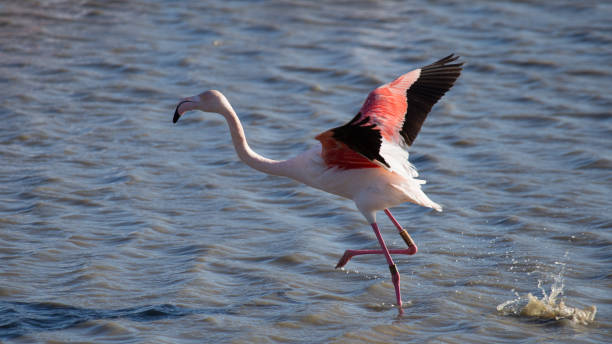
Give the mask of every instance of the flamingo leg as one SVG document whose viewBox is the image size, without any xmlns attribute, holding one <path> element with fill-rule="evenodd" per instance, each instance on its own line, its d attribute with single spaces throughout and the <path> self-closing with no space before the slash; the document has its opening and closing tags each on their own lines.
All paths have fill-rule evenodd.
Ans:
<svg viewBox="0 0 612 344">
<path fill-rule="evenodd" d="M 417 246 L 416 245 L 413 240 L 408 233 L 399 223 L 393 216 L 389 210 L 388 209 L 384 209 L 385 213 L 396 227 L 398 229 L 399 233 L 404 241 L 408 247 L 409 252 L 410 251 L 409 255 L 416 254 L 418 250 Z"/>
<path fill-rule="evenodd" d="M 336 267 L 337 268 L 344 266 L 352 256 L 363 254 L 384 254 L 385 257 L 389 266 L 390 271 L 396 294 L 396 298 L 397 304 L 401 313 L 401 308 L 402 304 L 400 290 L 400 275 L 395 264 L 391 258 L 390 253 L 399 254 L 412 254 L 410 249 L 398 250 L 389 250 L 386 245 L 379 230 L 377 223 L 373 222 L 371 225 L 378 240 L 381 247 L 381 250 L 346 250 L 343 256 L 338 263 Z"/>
<path fill-rule="evenodd" d="M 375 250 L 363 249 L 365 250 L 346 250 L 341 258 L 337 263 L 336 268 L 340 268 L 346 265 L 351 258 L 358 255 L 373 254 L 381 254 L 385 253 L 381 249 Z M 403 254 L 410 255 L 414 254 L 412 249 L 389 249 L 389 254 Z"/>
<path fill-rule="evenodd" d="M 386 259 L 389 266 L 390 271 L 396 294 L 396 298 L 397 304 L 401 311 L 402 302 L 401 300 L 400 285 L 400 275 L 395 264 L 392 259 L 380 232 L 380 231 L 376 222 L 373 222 L 371 225 L 378 240 Z"/>
<path fill-rule="evenodd" d="M 387 251 L 392 254 L 399 254 L 412 255 L 417 253 L 418 249 L 416 245 L 406 230 L 402 228 L 398 221 L 396 220 L 388 209 L 384 209 L 384 211 L 398 230 L 403 239 L 409 248 L 405 249 L 392 249 Z M 337 263 L 336 268 L 340 268 L 346 265 L 351 258 L 358 255 L 373 254 L 384 254 L 383 250 L 346 250 L 343 255 Z"/>
<path fill-rule="evenodd" d="M 395 226 L 408 247 L 407 249 L 388 249 L 383 239 L 377 224 L 375 221 L 371 225 L 378 240 L 381 247 L 379 250 L 346 250 L 338 262 L 335 268 L 340 268 L 347 264 L 352 257 L 357 255 L 374 254 L 384 254 L 390 270 L 396 294 L 397 303 L 401 313 L 402 309 L 401 308 L 402 305 L 400 289 L 400 275 L 395 264 L 392 259 L 390 254 L 401 254 L 412 255 L 418 252 L 418 248 L 408 233 L 393 216 L 388 209 L 384 209 L 385 214 L 386 214 Z"/>
</svg>

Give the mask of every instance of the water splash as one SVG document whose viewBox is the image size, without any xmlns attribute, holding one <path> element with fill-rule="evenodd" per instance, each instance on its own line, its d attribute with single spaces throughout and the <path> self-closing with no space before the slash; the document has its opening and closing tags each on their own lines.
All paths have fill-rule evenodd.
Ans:
<svg viewBox="0 0 612 344">
<path fill-rule="evenodd" d="M 563 293 L 564 284 L 563 281 L 563 273 L 565 269 L 565 263 L 555 263 L 562 266 L 561 270 L 557 275 L 553 275 L 553 282 L 550 289 L 550 293 L 547 293 L 542 280 L 538 280 L 538 287 L 542 293 L 541 299 L 529 293 L 522 297 L 516 292 L 517 299 L 509 300 L 497 306 L 497 310 L 504 315 L 508 315 L 558 321 L 565 319 L 577 324 L 588 325 L 594 321 L 597 309 L 595 305 L 590 306 L 583 309 L 576 307 L 571 307 L 566 305 L 564 300 L 559 298 Z"/>
</svg>

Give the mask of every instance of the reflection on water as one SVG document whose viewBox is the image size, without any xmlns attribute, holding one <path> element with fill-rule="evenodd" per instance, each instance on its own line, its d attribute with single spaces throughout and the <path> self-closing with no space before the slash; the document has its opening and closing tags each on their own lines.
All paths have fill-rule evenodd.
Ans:
<svg viewBox="0 0 612 344">
<path fill-rule="evenodd" d="M 1 302 L 0 303 L 0 339 L 4 338 L 8 339 L 15 338 L 29 333 L 43 331 L 54 331 L 72 327 L 88 321 L 93 321 L 104 319 L 126 318 L 135 321 L 154 321 L 162 319 L 181 317 L 196 313 L 218 313 L 222 311 L 210 310 L 194 310 L 168 305 L 145 306 L 115 310 L 105 310 L 83 309 L 60 304 L 46 303 Z"/>
</svg>

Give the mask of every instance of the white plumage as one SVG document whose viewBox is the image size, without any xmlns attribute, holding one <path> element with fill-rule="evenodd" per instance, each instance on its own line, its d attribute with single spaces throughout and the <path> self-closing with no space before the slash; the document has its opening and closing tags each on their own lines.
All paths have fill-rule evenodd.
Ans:
<svg viewBox="0 0 612 344">
<path fill-rule="evenodd" d="M 391 214 L 388 208 L 409 202 L 441 211 L 441 206 L 430 199 L 420 188 L 426 181 L 418 179 L 418 171 L 408 160 L 409 155 L 407 149 L 413 142 L 433 104 L 451 87 L 461 71 L 461 64 L 449 64 L 458 58 L 451 55 L 428 66 L 406 73 L 392 82 L 379 87 L 370 93 L 360 111 L 349 123 L 322 133 L 316 137 L 319 142 L 315 147 L 289 160 L 279 161 L 268 159 L 254 152 L 249 146 L 239 119 L 226 97 L 216 90 L 207 91 L 197 96 L 185 98 L 177 105 L 173 121 L 177 121 L 183 113 L 192 110 L 219 113 L 227 120 L 232 140 L 239 158 L 251 167 L 262 172 L 290 178 L 315 188 L 352 200 L 371 225 L 382 250 L 347 250 L 336 266 L 343 267 L 352 256 L 363 254 L 384 254 L 389 265 L 396 293 L 396 298 L 401 313 L 400 276 L 390 254 L 415 254 L 418 250 L 412 239 Z M 376 211 L 384 210 L 399 231 L 409 249 L 388 250 L 376 222 Z"/>
</svg>

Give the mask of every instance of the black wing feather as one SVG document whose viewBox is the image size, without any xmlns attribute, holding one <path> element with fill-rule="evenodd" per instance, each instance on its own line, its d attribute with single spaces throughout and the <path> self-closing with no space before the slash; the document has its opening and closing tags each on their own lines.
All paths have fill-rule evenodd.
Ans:
<svg viewBox="0 0 612 344">
<path fill-rule="evenodd" d="M 332 129 L 333 138 L 345 144 L 351 149 L 361 154 L 371 161 L 378 161 L 387 167 L 391 167 L 379 153 L 382 142 L 382 136 L 379 130 L 373 124 L 367 125 L 370 120 L 367 116 L 359 120 L 362 115 L 360 111 L 350 122 L 342 126 Z"/>
<path fill-rule="evenodd" d="M 442 59 L 422 68 L 419 77 L 406 92 L 408 106 L 403 125 L 400 133 L 407 144 L 411 145 L 420 130 L 421 126 L 432 107 L 452 86 L 460 74 L 462 63 L 448 64 L 459 58 L 452 54 Z M 359 112 L 352 120 L 342 126 L 331 129 L 333 138 L 345 144 L 351 149 L 372 161 L 376 161 L 389 168 L 390 166 L 380 154 L 380 150 L 382 142 L 382 134 L 375 124 L 368 124 L 371 118 L 367 116 L 361 118 L 363 113 Z"/>
<path fill-rule="evenodd" d="M 419 77 L 406 92 L 408 106 L 401 132 L 401 134 L 407 144 L 412 145 L 421 128 L 422 125 L 434 104 L 451 88 L 461 72 L 463 63 L 450 64 L 460 57 L 451 55 L 422 68 Z"/>
</svg>

